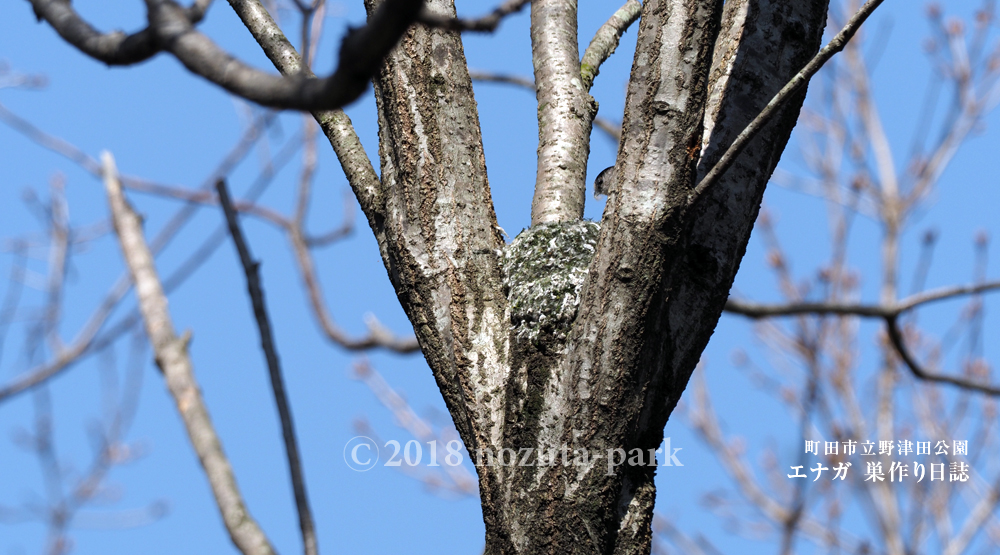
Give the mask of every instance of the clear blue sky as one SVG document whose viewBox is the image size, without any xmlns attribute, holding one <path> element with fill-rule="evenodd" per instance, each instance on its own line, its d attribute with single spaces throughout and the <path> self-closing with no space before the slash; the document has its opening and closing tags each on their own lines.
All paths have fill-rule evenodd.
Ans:
<svg viewBox="0 0 1000 555">
<path fill-rule="evenodd" d="M 366 417 L 382 439 L 411 440 L 363 384 L 348 377 L 355 356 L 326 344 L 313 322 L 285 239 L 274 228 L 253 219 L 244 219 L 254 253 L 263 263 L 263 276 L 300 439 L 322 553 L 479 553 L 484 539 L 478 498 L 445 499 L 427 492 L 418 480 L 383 466 L 362 474 L 347 469 L 341 454 L 355 418 Z M 71 142 L 95 158 L 104 148 L 113 152 L 123 173 L 192 188 L 200 185 L 241 134 L 244 106 L 165 55 L 133 68 L 106 68 L 61 41 L 47 25 L 36 23 L 27 2 L 8 2 L 0 18 L 0 57 L 18 72 L 46 74 L 49 84 L 41 91 L 2 89 L 0 102 L 44 130 Z M 281 553 L 301 550 L 277 420 L 240 269 L 230 243 L 225 243 L 169 301 L 176 326 L 193 331 L 194 368 L 250 509 Z M 232 553 L 232 548 L 166 389 L 147 352 L 139 410 L 128 437 L 144 456 L 110 474 L 106 502 L 85 508 L 71 530 L 75 553 Z M 911 276 L 921 230 L 935 228 L 942 236 L 928 286 L 968 282 L 972 271 L 972 238 L 981 228 L 995 237 L 1000 233 L 996 117 L 957 156 L 917 228 L 906 230 L 902 275 Z M 490 181 L 500 224 L 512 236 L 528 224 L 537 139 L 534 95 L 502 85 L 482 84 L 477 87 Z M 101 183 L 72 163 L 36 145 L 5 126 L 0 126 L 0 237 L 14 237 L 41 229 L 21 198 L 27 188 L 47 199 L 47 184 L 54 174 L 64 174 L 73 224 L 104 222 L 107 211 Z M 906 145 L 929 72 L 920 45 L 928 31 L 922 3 L 889 0 L 868 24 L 877 60 L 875 90 L 891 138 Z M 769 442 L 779 444 L 780 464 L 791 464 L 798 451 L 797 426 L 768 398 L 751 390 L 729 361 L 735 347 L 754 348 L 748 323 L 726 316 L 704 356 L 711 391 L 732 434 L 746 437 L 751 454 Z M 370 312 L 399 334 L 409 331 L 362 216 L 353 237 L 316 253 L 319 270 L 335 320 L 353 333 L 362 333 L 364 315 Z M 698 503 L 703 492 L 729 485 L 726 477 L 692 433 L 675 418 L 665 430 L 685 467 L 662 469 L 658 476 L 658 508 L 687 532 L 707 534 L 730 552 L 771 553 L 774 546 L 727 535 L 721 523 Z M 87 426 L 101 418 L 100 359 L 92 356 L 51 383 L 59 459 L 68 469 L 85 470 L 92 456 Z M 36 459 L 11 439 L 32 426 L 32 395 L 0 405 L 0 508 L 42 503 L 45 490 Z M 771 186 L 764 202 L 777 214 L 780 234 L 800 276 L 809 276 L 823 255 L 828 234 L 822 200 Z M 62 335 L 69 342 L 123 268 L 116 243 L 107 235 L 73 258 Z M 494 36 L 467 36 L 466 51 L 472 68 L 531 76 L 527 11 L 506 21 Z M 428 368 L 420 357 L 372 353 L 366 357 L 419 413 L 439 423 L 449 420 Z M 340 224 L 347 185 L 331 151 L 320 143 L 320 170 L 310 222 L 317 233 Z M 604 117 L 620 120 L 636 32 L 633 28 L 597 80 L 594 91 Z M 260 67 L 270 67 L 227 4 L 218 1 L 201 28 L 221 45 Z M 145 16 L 141 2 L 78 1 L 73 4 L 99 28 L 139 29 Z M 735 287 L 759 300 L 777 299 L 760 241 L 753 238 Z M 219 212 L 205 207 L 158 261 L 162 273 L 177 267 L 191 247 L 220 223 Z M 340 32 L 364 20 L 361 3 L 333 4 L 317 70 L 329 71 Z M 0 553 L 40 553 L 45 529 L 38 522 L 0 523 Z M 865 299 L 876 299 L 876 225 L 861 220 L 855 243 Z M 23 326 L 14 325 L 4 338 L 0 384 L 26 370 Z M 294 160 L 267 191 L 262 202 L 285 213 L 292 211 L 299 160 Z M 370 156 L 377 156 L 374 102 L 370 93 L 348 110 Z M 130 197 L 146 218 L 146 232 L 155 233 L 179 204 L 133 192 Z M 580 27 L 583 46 L 616 5 L 583 3 Z M 591 175 L 612 164 L 617 146 L 596 131 L 591 146 Z M 27 316 L 42 303 L 41 293 L 31 289 L 45 271 L 44 252 L 35 250 L 24 305 Z M 236 193 L 245 191 L 259 170 L 262 151 L 251 154 L 229 180 Z M 267 136 L 272 152 L 300 131 L 299 115 L 285 115 Z M 142 509 L 162 501 L 170 508 L 165 517 L 142 523 Z M 13 256 L 0 255 L 0 295 L 6 293 Z M 493 5 L 481 1 L 459 4 L 461 14 L 481 14 Z M 977 1 L 949 1 L 949 12 L 967 16 Z M 863 355 L 872 355 L 875 328 L 867 326 Z M 586 216 L 598 220 L 604 203 L 589 202 Z M 128 354 L 124 343 L 116 351 L 121 376 Z M 987 321 L 986 356 L 997 355 L 990 331 Z M 785 163 L 795 165 L 795 140 L 785 154 Z"/>
</svg>

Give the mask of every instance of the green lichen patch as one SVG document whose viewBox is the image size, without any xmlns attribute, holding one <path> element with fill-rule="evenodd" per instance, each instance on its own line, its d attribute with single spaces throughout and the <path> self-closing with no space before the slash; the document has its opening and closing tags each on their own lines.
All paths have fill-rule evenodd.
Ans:
<svg viewBox="0 0 1000 555">
<path fill-rule="evenodd" d="M 540 344 L 564 343 L 580 303 L 580 292 L 594 254 L 600 228 L 599 224 L 589 221 L 575 221 L 534 226 L 521 232 L 505 250 L 502 262 L 511 313 L 511 321 L 516 341 Z"/>
</svg>

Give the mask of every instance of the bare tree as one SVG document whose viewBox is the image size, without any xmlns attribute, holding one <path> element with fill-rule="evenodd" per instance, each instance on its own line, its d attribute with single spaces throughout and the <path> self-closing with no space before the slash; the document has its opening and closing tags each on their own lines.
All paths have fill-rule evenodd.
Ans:
<svg viewBox="0 0 1000 555">
<path fill-rule="evenodd" d="M 478 464 L 487 553 L 649 553 L 652 547 L 655 461 L 645 458 L 654 450 L 720 316 L 759 210 L 762 195 L 798 117 L 808 81 L 853 35 L 881 0 L 861 5 L 821 51 L 829 2 L 651 0 L 640 6 L 632 0 L 612 14 L 580 57 L 575 0 L 537 0 L 531 3 L 531 36 L 539 130 L 538 160 L 530 227 L 507 246 L 497 224 L 485 164 L 477 111 L 460 32 L 488 30 L 527 2 L 511 0 L 481 20 L 459 19 L 450 0 L 366 2 L 370 22 L 344 39 L 337 71 L 325 80 L 312 77 L 314 16 L 325 4 L 296 2 L 302 16 L 302 53 L 295 50 L 266 7 L 256 0 L 228 2 L 282 76 L 259 72 L 231 57 L 196 29 L 210 1 L 183 8 L 168 0 L 147 0 L 148 28 L 131 35 L 98 32 L 63 0 L 30 0 L 36 14 L 79 51 L 108 64 L 133 64 L 164 51 L 226 91 L 268 106 L 309 110 L 331 144 L 376 240 L 392 286 L 414 329 L 415 339 L 397 338 L 372 321 L 368 338 L 347 337 L 327 313 L 308 249 L 339 234 L 310 237 L 303 226 L 312 183 L 306 163 L 295 213 L 289 218 L 249 201 L 230 202 L 224 185 L 225 163 L 199 191 L 178 190 L 119 174 L 110 153 L 100 162 L 46 135 L 6 111 L 1 116 L 39 141 L 68 155 L 105 181 L 115 230 L 130 272 L 71 346 L 56 345 L 54 358 L 0 390 L 0 400 L 37 387 L 94 346 L 109 311 L 134 282 L 143 325 L 234 544 L 245 553 L 272 553 L 271 543 L 247 508 L 197 385 L 186 337 L 175 334 L 166 302 L 170 280 L 159 277 L 153 258 L 165 239 L 149 242 L 123 190 L 143 189 L 197 203 L 222 203 L 241 254 L 280 413 L 306 554 L 318 552 L 289 415 L 284 410 L 280 370 L 252 257 L 240 238 L 237 211 L 272 222 L 289 237 L 317 320 L 331 341 L 348 349 L 421 350 L 430 367 L 468 453 L 585 453 L 606 455 L 544 464 Z M 607 207 L 600 223 L 582 221 L 591 130 L 598 109 L 589 89 L 622 34 L 638 18 L 638 38 Z M 378 110 L 381 171 L 376 173 L 346 115 L 338 109 L 360 94 L 372 78 Z M 879 308 L 898 352 L 904 353 L 896 318 L 907 309 L 888 290 Z M 615 453 L 638 455 L 640 463 L 610 464 Z M 306 125 L 306 156 L 316 148 L 313 127 Z"/>
</svg>

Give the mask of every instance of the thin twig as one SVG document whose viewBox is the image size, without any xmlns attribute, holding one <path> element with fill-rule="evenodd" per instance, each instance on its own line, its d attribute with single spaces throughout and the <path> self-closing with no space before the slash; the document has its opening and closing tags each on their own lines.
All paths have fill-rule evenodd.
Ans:
<svg viewBox="0 0 1000 555">
<path fill-rule="evenodd" d="M 35 126 L 30 122 L 11 112 L 0 103 L 0 120 L 21 133 L 37 144 L 67 158 L 95 177 L 101 178 L 101 167 L 98 161 L 76 146 L 58 137 L 49 134 Z M 146 193 L 173 198 L 199 204 L 215 204 L 217 201 L 212 193 L 204 189 L 194 190 L 153 182 L 138 177 L 121 176 L 120 180 L 126 188 Z M 264 207 L 245 202 L 237 202 L 236 207 L 238 211 L 251 213 L 272 222 L 276 225 L 283 227 L 288 225 L 287 219 Z M 244 150 L 248 150 L 260 135 L 258 128 L 269 124 L 274 116 L 269 114 L 250 130 L 241 141 L 237 151 L 241 157 Z M 226 171 L 219 170 L 212 175 L 226 175 L 231 166 L 226 166 Z"/>
<path fill-rule="evenodd" d="M 993 514 L 1000 500 L 1000 480 L 997 480 L 990 489 L 987 495 L 980 497 L 979 501 L 969 510 L 969 515 L 964 524 L 955 536 L 951 538 L 942 550 L 943 555 L 958 555 L 965 552 L 975 535 L 981 531 L 985 523 Z"/>
<path fill-rule="evenodd" d="M 0 360 L 2 362 L 6 337 L 11 324 L 17 314 L 21 302 L 26 272 L 28 246 L 19 241 L 13 245 L 14 260 L 11 264 L 8 284 L 0 310 Z"/>
<path fill-rule="evenodd" d="M 593 122 L 595 126 L 606 134 L 609 138 L 613 140 L 616 145 L 621 142 L 621 124 L 612 122 L 606 118 L 596 116 Z"/>
<path fill-rule="evenodd" d="M 474 70 L 470 70 L 470 78 L 475 81 L 499 83 L 513 85 L 533 92 L 536 90 L 534 81 L 528 78 L 513 75 L 496 73 Z M 598 116 L 594 118 L 594 125 L 604 132 L 617 144 L 621 138 L 621 124 L 613 122 L 603 117 Z"/>
<path fill-rule="evenodd" d="M 18 394 L 29 390 L 45 382 L 67 368 L 91 347 L 94 338 L 113 307 L 106 300 L 91 317 L 73 342 L 68 348 L 57 353 L 53 360 L 36 367 L 11 381 L 0 388 L 0 403 Z M 116 304 L 120 297 L 115 294 L 120 291 L 116 289 L 108 297 Z M 122 297 L 127 288 L 121 288 Z"/>
<path fill-rule="evenodd" d="M 301 229 L 305 227 L 310 204 L 313 181 L 316 173 L 317 161 L 317 148 L 316 143 L 317 127 L 311 118 L 307 115 L 302 117 L 303 123 L 303 139 L 302 168 L 300 174 L 298 192 L 295 210 L 292 220 L 292 224 Z"/>
<path fill-rule="evenodd" d="M 53 418 L 50 394 L 48 388 L 42 387 L 34 391 L 35 431 L 32 437 L 32 446 L 39 463 L 45 484 L 50 512 L 46 519 L 47 528 L 46 553 L 50 555 L 62 555 L 69 552 L 69 542 L 66 533 L 69 523 L 66 504 L 66 497 L 63 490 L 62 477 L 65 471 L 61 468 L 53 439 Z"/>
<path fill-rule="evenodd" d="M 982 293 L 1000 289 L 1000 280 L 977 284 L 945 287 L 909 296 L 893 305 L 869 304 L 859 304 L 830 302 L 774 304 L 759 304 L 730 298 L 725 306 L 725 311 L 755 319 L 780 316 L 790 316 L 806 314 L 855 316 L 874 318 L 884 318 L 895 317 L 923 305 L 956 297 Z"/>
<path fill-rule="evenodd" d="M 344 211 L 343 218 L 341 224 L 337 227 L 319 235 L 306 235 L 303 230 L 303 234 L 306 245 L 311 248 L 326 246 L 349 236 L 354 232 L 355 221 L 354 194 L 347 188 L 344 193 L 342 203 Z"/>
<path fill-rule="evenodd" d="M 261 344 L 267 363 L 272 387 L 281 423 L 282 431 L 303 542 L 305 555 L 316 555 L 318 551 L 314 522 L 308 500 L 301 460 L 290 407 L 268 313 L 264 301 L 264 295 L 259 276 L 259 262 L 253 260 L 240 227 L 238 219 L 224 180 L 219 180 L 216 184 L 216 188 L 229 230 L 235 244 L 247 281 L 247 286 L 259 332 Z"/>
<path fill-rule="evenodd" d="M 793 303 L 781 305 L 764 305 L 729 299 L 725 307 L 725 311 L 755 319 L 779 316 L 788 316 L 808 314 L 850 316 L 880 318 L 885 321 L 890 341 L 898 354 L 914 375 L 922 380 L 952 384 L 967 389 L 993 395 L 1000 395 L 1000 387 L 979 383 L 963 378 L 931 373 L 920 365 L 906 347 L 897 322 L 899 315 L 925 304 L 965 295 L 972 295 L 994 290 L 1000 289 L 1000 281 L 994 281 L 979 284 L 947 287 L 913 295 L 891 306 L 836 303 Z"/>
<path fill-rule="evenodd" d="M 364 382 L 385 408 L 392 413 L 397 424 L 406 430 L 422 444 L 436 443 L 440 445 L 448 444 L 433 429 L 431 425 L 417 414 L 403 396 L 399 394 L 367 360 L 362 358 L 353 365 L 353 376 Z M 442 464 L 444 472 L 452 482 L 452 486 L 445 486 L 427 475 L 421 478 L 429 487 L 446 487 L 453 492 L 465 495 L 473 495 L 478 493 L 477 482 L 463 465 Z"/>
<path fill-rule="evenodd" d="M 0 89 L 9 88 L 37 89 L 46 87 L 48 81 L 46 76 L 42 74 L 25 74 L 13 71 L 4 63 L 0 61 Z"/>
<path fill-rule="evenodd" d="M 494 32 L 504 18 L 520 11 L 528 4 L 531 0 L 508 0 L 487 15 L 476 19 L 467 19 L 444 16 L 430 12 L 426 7 L 422 10 L 417 20 L 420 23 L 432 27 L 461 32 L 465 31 L 478 32 Z"/>
<path fill-rule="evenodd" d="M 210 191 L 199 189 L 192 189 L 167 185 L 134 178 L 121 180 L 126 188 L 138 192 L 175 199 L 189 203 L 214 206 L 219 203 L 218 197 Z M 291 220 L 267 207 L 250 202 L 238 200 L 234 202 L 234 209 L 238 212 L 249 214 L 260 218 L 276 226 L 281 229 L 285 229 L 291 225 Z"/>
<path fill-rule="evenodd" d="M 85 354 L 101 347 L 132 327 L 137 319 L 136 315 L 129 316 L 98 340 L 97 335 L 118 304 L 131 288 L 131 282 L 127 272 L 119 278 L 69 346 L 56 351 L 52 360 L 37 366 L 14 379 L 11 383 L 0 386 L 0 403 L 37 386 L 56 376 L 76 362 Z M 99 163 L 80 149 L 61 139 L 45 132 L 0 105 L 0 119 L 38 144 L 68 158 L 96 177 L 103 178 L 104 173 Z M 274 113 L 268 113 L 260 118 L 241 138 L 237 144 L 210 174 L 202 189 L 229 174 L 246 155 L 262 134 L 261 130 L 276 118 Z M 190 219 L 198 206 L 189 202 L 177 212 L 152 241 L 152 253 L 157 253 L 168 245 L 170 241 Z M 177 286 L 214 251 L 224 235 L 220 235 L 220 240 L 213 243 L 212 238 L 200 249 L 173 275 L 167 280 L 166 287 L 168 291 Z M 260 178 L 267 178 L 259 184 L 262 188 L 274 176 L 273 172 Z M 139 180 L 119 175 L 119 183 Z"/>
<path fill-rule="evenodd" d="M 44 334 L 52 350 L 57 351 L 62 350 L 63 346 L 58 330 L 62 315 L 62 311 L 66 273 L 69 265 L 71 229 L 69 219 L 69 210 L 65 195 L 65 184 L 62 177 L 57 176 L 52 179 L 50 186 L 49 218 L 50 238 L 49 271 L 45 315 L 43 319 Z"/>
<path fill-rule="evenodd" d="M 162 282 L 164 291 L 168 294 L 183 284 L 215 251 L 226 240 L 228 226 L 224 223 L 204 239 L 201 245 L 191 251 L 183 262 L 178 265 Z M 269 162 L 245 195 L 243 201 L 252 204 L 263 194 L 279 171 L 291 160 L 291 156 L 298 147 L 298 141 L 292 138 Z M 93 342 L 92 349 L 100 350 L 116 340 L 124 333 L 132 329 L 140 318 L 138 311 L 134 311 L 113 324 Z"/>
<path fill-rule="evenodd" d="M 370 332 L 363 338 L 352 338 L 335 323 L 326 306 L 308 243 L 302 232 L 293 226 L 288 234 L 301 274 L 311 306 L 321 328 L 329 340 L 345 349 L 356 351 L 380 347 L 399 353 L 410 353 L 419 351 L 420 347 L 414 336 L 398 337 L 379 323 L 373 316 L 368 317 L 366 323 Z"/>
<path fill-rule="evenodd" d="M 68 142 L 43 131 L 30 122 L 11 112 L 0 103 L 0 120 L 41 146 L 65 157 L 72 161 L 93 175 L 100 176 L 101 166 L 97 161 L 81 150 Z"/>
<path fill-rule="evenodd" d="M 797 74 L 777 93 L 767 105 L 738 136 L 715 165 L 689 195 L 689 204 L 695 202 L 708 188 L 712 186 L 735 161 L 752 139 L 772 118 L 777 111 L 787 101 L 817 73 L 829 59 L 842 50 L 864 22 L 884 0 L 868 0 L 837 35 Z"/>
<path fill-rule="evenodd" d="M 788 521 L 789 511 L 778 500 L 762 487 L 740 451 L 726 438 L 718 421 L 702 376 L 698 376 L 692 386 L 693 398 L 690 402 L 689 415 L 692 427 L 697 431 L 735 482 L 746 499 L 772 522 L 780 523 Z M 846 532 L 832 537 L 828 528 L 818 521 L 807 517 L 800 522 L 800 530 L 812 538 L 832 540 L 833 544 L 841 547 L 847 552 L 854 552 L 853 547 L 861 543 Z"/>
<path fill-rule="evenodd" d="M 469 70 L 470 77 L 473 81 L 477 81 L 501 83 L 514 85 L 534 92 L 536 89 L 533 79 L 512 75 L 473 70 Z"/>
<path fill-rule="evenodd" d="M 951 384 L 962 388 L 995 396 L 1000 396 L 1000 387 L 979 383 L 963 378 L 932 373 L 923 368 L 915 359 L 906 347 L 896 317 L 888 317 L 885 319 L 889 339 L 896 351 L 913 374 L 921 380 Z"/>
</svg>

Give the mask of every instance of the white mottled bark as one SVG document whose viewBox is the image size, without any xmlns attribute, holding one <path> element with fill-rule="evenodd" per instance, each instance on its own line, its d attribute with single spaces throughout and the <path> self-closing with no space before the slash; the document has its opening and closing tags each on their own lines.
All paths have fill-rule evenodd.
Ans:
<svg viewBox="0 0 1000 555">
<path fill-rule="evenodd" d="M 534 0 L 531 6 L 531 37 L 538 111 L 539 139 L 536 182 L 532 208 L 532 225 L 582 219 L 586 184 L 586 167 L 589 154 L 589 140 L 592 122 L 598 107 L 582 82 L 577 35 L 577 0 Z"/>
</svg>

